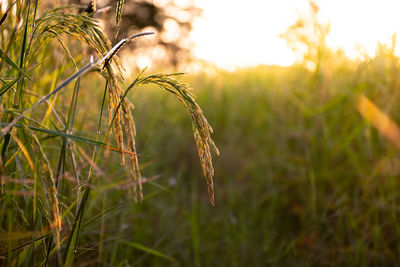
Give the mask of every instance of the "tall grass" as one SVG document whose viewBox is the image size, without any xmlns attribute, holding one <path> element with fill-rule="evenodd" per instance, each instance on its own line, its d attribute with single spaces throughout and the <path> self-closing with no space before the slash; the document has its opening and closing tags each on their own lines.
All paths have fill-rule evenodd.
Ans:
<svg viewBox="0 0 400 267">
<path fill-rule="evenodd" d="M 144 200 L 142 184 L 153 180 L 142 178 L 139 163 L 139 154 L 136 149 L 136 128 L 131 111 L 135 108 L 127 96 L 134 88 L 143 84 L 155 84 L 173 94 L 184 105 L 193 123 L 193 131 L 207 183 L 211 204 L 214 204 L 213 173 L 210 145 L 218 152 L 210 136 L 212 130 L 186 84 L 179 82 L 174 74 L 170 75 L 163 74 L 146 76 L 142 72 L 124 90 L 122 68 L 116 54 L 128 42 L 152 33 L 139 33 L 123 39 L 113 47 L 97 21 L 92 17 L 96 10 L 95 0 L 91 2 L 88 8 L 80 6 L 64 6 L 44 9 L 35 1 L 8 1 L 8 8 L 2 16 L 1 23 L 0 65 L 1 75 L 1 115 L 0 144 L 1 148 L 0 167 L 1 174 L 0 242 L 1 263 L 8 265 L 71 265 L 79 253 L 80 239 L 90 221 L 101 218 L 117 206 L 110 208 L 103 204 L 88 222 L 86 214 L 103 190 L 98 190 L 99 178 L 112 177 L 111 185 L 124 186 L 127 200 L 133 195 L 134 200 Z M 162 253 L 125 239 L 124 244 L 166 258 Z M 82 85 L 86 79 L 96 80 L 98 86 L 87 87 Z M 116 19 L 118 25 L 122 9 L 123 1 L 119 1 Z M 100 242 L 104 242 L 104 223 L 99 234 Z M 111 152 L 120 156 L 118 166 Z M 125 167 L 126 158 L 131 167 Z M 102 122 L 107 114 L 108 122 Z M 91 99 L 83 102 L 82 97 Z M 85 109 L 85 115 L 78 113 Z M 100 253 L 98 260 L 103 259 Z"/>
<path fill-rule="evenodd" d="M 211 210 L 197 203 L 206 201 L 196 180 L 199 171 L 189 135 L 183 130 L 188 126 L 184 116 L 180 116 L 180 107 L 152 87 L 133 96 L 138 101 L 137 126 L 143 130 L 138 133 L 138 146 L 145 155 L 155 155 L 156 162 L 148 172 L 174 178 L 180 186 L 173 188 L 172 194 L 162 194 L 148 201 L 141 211 L 143 223 L 136 229 L 127 230 L 131 236 L 140 236 L 142 243 L 155 246 L 162 251 L 171 251 L 180 264 L 212 266 L 216 263 L 226 266 L 342 266 L 399 265 L 399 253 L 399 152 L 395 142 L 388 138 L 373 118 L 385 115 L 394 123 L 399 124 L 399 91 L 398 74 L 400 70 L 399 60 L 392 47 L 379 46 L 375 57 L 354 63 L 339 55 L 324 59 L 327 64 L 322 64 L 318 74 L 300 65 L 289 67 L 263 67 L 244 69 L 233 72 L 217 71 L 213 74 L 197 74 L 186 79 L 196 87 L 199 104 L 206 110 L 208 119 L 215 127 L 215 139 L 222 156 L 216 159 L 215 166 L 218 170 L 216 185 L 218 189 L 216 208 Z M 120 251 L 120 256 L 140 265 L 167 265 L 163 260 L 148 256 L 134 261 L 127 249 Z M 158 113 L 163 109 L 170 114 L 167 120 Z M 151 231 L 139 233 L 150 225 Z M 374 114 L 364 116 L 363 109 Z M 169 131 L 173 125 L 181 126 Z M 169 185 L 166 178 L 164 184 Z"/>
<path fill-rule="evenodd" d="M 51 11 L 35 10 L 36 2 L 27 5 L 17 1 L 16 12 L 9 14 L 2 24 L 0 78 L 2 129 L 7 129 L 1 140 L 0 265 L 63 265 L 216 266 L 397 266 L 400 262 L 399 194 L 400 162 L 398 146 L 400 60 L 396 55 L 396 38 L 391 46 L 378 46 L 376 57 L 352 62 L 339 53 L 326 50 L 320 58 L 309 57 L 317 67 L 314 72 L 302 65 L 287 67 L 258 67 L 229 72 L 219 70 L 184 77 L 196 90 L 196 103 L 186 83 L 177 80 L 179 75 L 140 75 L 122 80 L 117 59 L 106 56 L 118 51 L 101 39 L 98 26 L 90 16 L 77 13 L 87 7 L 70 7 Z M 213 184 L 210 153 L 213 148 L 210 128 L 197 104 L 203 107 L 208 119 L 215 129 L 214 139 L 222 154 L 213 163 L 217 171 L 215 209 L 206 205 L 213 194 L 202 185 L 202 169 L 211 189 Z M 80 29 L 74 30 L 50 21 L 61 20 L 68 15 Z M 139 200 L 143 184 L 143 202 L 139 204 L 132 201 L 136 194 Z M 136 106 L 131 118 L 126 112 L 131 106 L 130 101 Z M 42 28 L 54 31 L 42 33 L 42 40 L 35 40 Z M 136 164 L 136 156 L 140 161 L 140 175 Z M 121 165 L 122 158 L 132 165 Z M 192 125 L 196 139 L 188 130 Z M 17 118 L 13 127 L 5 128 Z M 203 147 L 196 151 L 196 142 Z M 39 101 L 43 102 L 27 113 Z M 67 80 L 70 84 L 60 87 Z"/>
</svg>

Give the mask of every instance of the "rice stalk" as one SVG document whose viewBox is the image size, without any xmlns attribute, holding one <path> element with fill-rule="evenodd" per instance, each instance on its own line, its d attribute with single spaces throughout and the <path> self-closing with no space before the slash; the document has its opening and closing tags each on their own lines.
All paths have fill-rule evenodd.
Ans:
<svg viewBox="0 0 400 267">
<path fill-rule="evenodd" d="M 122 15 L 122 11 L 124 3 L 124 0 L 118 0 L 116 10 L 116 29 L 115 38 L 118 34 L 119 30 L 119 23 Z"/>
<path fill-rule="evenodd" d="M 123 68 L 119 62 L 117 54 L 125 44 L 141 36 L 152 34 L 145 32 L 133 35 L 120 41 L 113 47 L 96 20 L 91 17 L 96 10 L 96 1 L 91 1 L 87 10 L 81 12 L 80 6 L 68 6 L 49 9 L 41 13 L 37 0 L 27 2 L 15 1 L 18 7 L 15 12 L 7 12 L 1 19 L 0 25 L 7 28 L 7 32 L 1 34 L 7 41 L 1 40 L 0 55 L 1 60 L 0 67 L 5 66 L 5 77 L 1 77 L 0 100 L 0 115 L 2 119 L 0 125 L 0 143 L 2 147 L 0 162 L 1 193 L 6 192 L 6 206 L 12 210 L 5 216 L 7 220 L 17 222 L 16 226 L 9 224 L 8 234 L 25 233 L 24 238 L 31 238 L 30 242 L 20 247 L 21 243 L 8 243 L 9 262 L 29 264 L 31 259 L 37 258 L 36 251 L 42 250 L 42 264 L 53 263 L 52 255 L 63 253 L 63 259 L 58 255 L 57 259 L 60 265 L 71 265 L 76 256 L 74 251 L 78 245 L 79 234 L 85 224 L 84 213 L 89 207 L 89 194 L 97 177 L 106 174 L 97 166 L 103 150 L 119 152 L 121 166 L 128 160 L 132 182 L 128 184 L 133 190 L 135 200 L 143 200 L 143 180 L 140 170 L 138 154 L 136 148 L 136 128 L 132 113 L 134 106 L 126 96 L 133 86 L 149 83 L 154 83 L 175 94 L 191 115 L 195 138 L 204 172 L 209 188 L 210 201 L 214 205 L 213 176 L 210 148 L 213 144 L 210 135 L 212 130 L 195 101 L 188 91 L 187 86 L 173 79 L 173 75 L 155 75 L 143 78 L 141 72 L 134 84 L 124 91 L 121 86 L 123 79 L 121 72 Z M 80 87 L 80 80 L 90 71 L 96 71 L 106 79 L 107 86 L 104 92 L 104 100 L 108 95 L 109 107 L 108 129 L 104 141 L 100 141 L 100 130 L 103 107 L 100 114 L 99 127 L 95 140 L 78 135 L 72 134 Z M 68 37 L 77 40 L 93 50 L 96 55 L 84 66 L 82 56 L 74 56 L 75 50 L 70 45 Z M 66 115 L 59 110 L 58 103 L 66 102 L 61 94 L 72 82 L 76 82 Z M 65 192 L 72 187 L 65 183 L 69 174 L 75 190 L 83 188 L 70 203 L 65 204 L 70 195 Z M 57 45 L 56 53 L 61 52 L 67 63 L 53 59 L 48 54 L 52 52 L 52 45 Z M 88 156 L 79 143 L 88 144 L 93 150 L 93 157 Z M 122 8 L 124 1 L 119 1 L 117 11 L 117 26 L 122 15 Z M 34 208 L 25 215 L 25 210 L 15 207 L 20 203 L 24 203 L 24 208 Z M 111 130 L 116 140 L 116 145 L 112 145 L 108 137 Z M 47 60 L 48 65 L 57 64 L 54 71 L 41 64 Z M 16 192 L 23 197 L 23 201 L 11 199 Z M 72 64 L 75 69 L 73 74 L 64 73 Z M 54 151 L 59 154 L 58 161 L 54 157 Z M 13 22 L 19 25 L 9 25 L 10 18 Z M 87 178 L 83 173 L 89 169 Z M 70 212 L 76 206 L 76 213 Z M 43 80 L 36 75 L 43 75 Z"/>
<path fill-rule="evenodd" d="M 191 117 L 194 137 L 196 143 L 201 164 L 208 187 L 209 200 L 212 205 L 215 205 L 214 188 L 214 183 L 213 179 L 214 175 L 214 170 L 212 162 L 211 147 L 217 155 L 219 155 L 219 151 L 211 138 L 212 128 L 206 119 L 200 107 L 196 102 L 194 95 L 189 91 L 191 90 L 188 85 L 174 78 L 175 77 L 181 75 L 181 73 L 169 74 L 158 74 L 145 77 L 141 77 L 143 73 L 141 73 L 127 89 L 123 98 L 135 85 L 154 84 L 171 93 L 181 102 Z"/>
</svg>

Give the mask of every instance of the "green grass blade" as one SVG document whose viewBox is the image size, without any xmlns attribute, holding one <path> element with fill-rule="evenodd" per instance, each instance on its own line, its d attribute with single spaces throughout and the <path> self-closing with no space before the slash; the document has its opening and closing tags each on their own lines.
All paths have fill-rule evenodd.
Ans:
<svg viewBox="0 0 400 267">
<path fill-rule="evenodd" d="M 36 236 L 35 233 L 32 237 L 30 247 L 29 245 L 27 256 L 25 256 L 25 260 L 24 267 L 27 267 L 32 265 L 33 261 L 33 257 L 34 253 L 35 243 Z M 39 230 L 40 224 L 38 220 L 34 222 L 35 224 L 35 232 L 36 234 Z"/>
<path fill-rule="evenodd" d="M 0 57 L 13 68 L 18 71 L 18 73 L 24 74 L 23 75 L 23 77 L 27 77 L 28 79 L 32 81 L 31 77 L 30 77 L 12 60 L 0 47 Z"/>
<path fill-rule="evenodd" d="M 38 174 L 36 171 L 34 174 L 34 188 L 33 205 L 33 220 L 36 221 L 37 210 L 38 196 L 38 186 L 39 188 L 38 181 Z M 38 169 L 38 161 L 36 161 L 35 164 L 35 169 Z"/>
<path fill-rule="evenodd" d="M 31 245 L 32 242 L 36 242 L 34 243 L 41 241 L 41 240 L 51 236 L 52 234 L 53 233 L 50 233 L 46 234 L 42 236 L 38 237 L 32 241 L 27 242 L 12 249 L 12 252 L 15 252 L 24 248 L 30 245 Z M 0 256 L 4 257 L 5 256 L 9 253 L 7 252 L 2 253 L 4 254 L 0 254 Z"/>
<path fill-rule="evenodd" d="M 77 215 L 76 215 L 74 224 L 73 225 L 72 231 L 68 239 L 66 248 L 64 254 L 64 265 L 67 266 L 71 266 L 73 261 L 74 254 L 76 253 L 76 245 L 78 240 L 79 232 L 81 228 L 81 224 L 85 209 L 87 204 L 88 198 L 90 192 L 90 188 L 88 187 L 87 187 L 82 198 Z"/>
<path fill-rule="evenodd" d="M 124 220 L 126 212 L 126 210 L 124 210 L 121 215 L 121 217 L 119 223 L 119 229 L 117 235 L 117 236 L 113 245 L 112 251 L 111 254 L 111 261 L 110 259 L 111 266 L 115 266 L 116 265 L 115 261 L 116 262 L 118 247 L 119 246 L 122 234 L 122 227 Z"/>
<path fill-rule="evenodd" d="M 4 84 L 0 90 L 0 97 L 2 97 L 15 83 L 19 82 L 22 78 L 27 77 L 28 77 L 26 73 L 23 73 L 23 75 L 20 75 L 15 79 L 11 82 L 7 84 L 7 83 Z M 45 59 L 30 69 L 28 72 L 29 73 L 31 72 L 43 63 L 46 59 Z"/>
<path fill-rule="evenodd" d="M 62 181 L 64 181 L 66 180 L 61 177 L 64 175 L 64 171 L 66 154 L 67 141 L 66 138 L 63 138 L 58 163 L 57 173 L 55 177 L 56 177 L 56 182 L 57 194 L 62 196 L 63 194 L 62 186 L 61 190 L 58 188 L 60 187 L 59 182 L 62 179 Z"/>
<path fill-rule="evenodd" d="M 196 197 L 197 187 L 197 181 L 193 180 L 192 180 L 191 184 L 192 184 L 193 191 L 191 199 L 191 205 L 190 216 L 189 214 L 191 233 L 192 245 L 194 253 L 194 260 L 195 266 L 201 266 L 200 253 L 200 227 L 198 221 L 198 202 Z"/>
<path fill-rule="evenodd" d="M 101 217 L 102 217 L 113 210 L 122 206 L 129 202 L 129 200 L 125 200 L 113 206 L 91 218 L 82 225 L 82 227 L 84 227 L 91 224 L 93 222 Z"/>
<path fill-rule="evenodd" d="M 4 84 L 2 88 L 0 90 L 0 97 L 4 95 L 13 85 L 21 81 L 23 77 L 24 76 L 18 76 L 15 80 L 9 83 Z"/>
<path fill-rule="evenodd" d="M 3 24 L 6 19 L 8 15 L 9 10 L 9 8 L 1 18 L 0 21 L 0 26 Z"/>
<path fill-rule="evenodd" d="M 95 140 L 71 134 L 67 134 L 63 132 L 59 131 L 46 129 L 29 126 L 30 130 L 37 131 L 50 134 L 53 135 L 71 139 L 77 141 L 89 144 L 106 148 L 110 148 L 114 151 L 119 151 L 117 147 L 112 145 L 109 145 L 100 141 Z"/>
<path fill-rule="evenodd" d="M 30 126 L 27 127 L 31 130 L 49 134 L 52 135 L 71 139 L 75 141 L 82 142 L 87 144 L 94 145 L 100 147 L 109 149 L 113 151 L 117 151 L 119 154 L 119 150 L 118 147 L 99 141 L 93 139 L 87 138 L 80 136 L 71 134 L 67 134 L 63 132 L 60 131 L 41 128 Z M 0 125 L 4 126 L 9 125 L 6 123 L 0 123 Z M 16 124 L 18 125 L 13 125 L 16 127 L 22 127 L 22 125 Z M 128 151 L 122 151 L 125 153 L 131 153 Z"/>
<path fill-rule="evenodd" d="M 80 78 L 78 78 L 75 85 L 72 98 L 71 101 L 70 107 L 68 112 L 67 125 L 67 132 L 68 132 L 72 129 L 75 118 L 77 103 L 78 95 L 80 87 Z"/>
<path fill-rule="evenodd" d="M 144 246 L 140 244 L 124 240 L 120 241 L 119 242 L 132 247 L 140 250 L 158 257 L 171 261 L 176 261 L 176 259 L 154 249 Z"/>
<path fill-rule="evenodd" d="M 100 113 L 99 119 L 97 132 L 98 134 L 101 128 L 102 117 L 104 109 L 105 102 L 108 86 L 108 78 L 106 81 L 103 97 L 102 104 L 100 112 Z"/>
<path fill-rule="evenodd" d="M 21 70 L 23 69 L 25 61 L 24 61 L 26 54 L 26 50 L 28 35 L 28 25 L 30 10 L 31 4 L 29 0 L 25 21 L 24 33 L 23 40 L 20 55 L 20 64 L 19 66 Z M 17 84 L 17 91 L 15 95 L 14 101 L 14 105 L 23 107 L 22 106 L 23 89 L 23 85 L 24 83 L 22 78 Z M 21 73 L 20 76 L 22 76 Z"/>
<path fill-rule="evenodd" d="M 33 19 L 32 26 L 33 28 L 35 26 L 35 22 L 36 18 L 37 10 L 39 0 L 35 0 L 35 6 Z"/>
</svg>

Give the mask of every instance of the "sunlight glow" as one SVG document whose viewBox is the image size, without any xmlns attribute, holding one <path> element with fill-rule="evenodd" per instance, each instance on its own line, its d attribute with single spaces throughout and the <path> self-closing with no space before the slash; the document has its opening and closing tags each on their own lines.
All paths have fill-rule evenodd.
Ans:
<svg viewBox="0 0 400 267">
<path fill-rule="evenodd" d="M 285 41 L 278 36 L 296 21 L 300 13 L 307 12 L 308 4 L 307 0 L 249 0 L 244 2 L 237 0 L 195 0 L 196 4 L 203 9 L 203 17 L 195 21 L 191 37 L 195 44 L 194 52 L 197 57 L 211 62 L 221 67 L 229 69 L 237 67 L 262 64 L 290 65 L 296 61 L 295 55 L 287 46 Z M 326 42 L 330 47 L 343 49 L 349 58 L 359 58 L 364 52 L 373 57 L 378 42 L 390 44 L 392 35 L 400 31 L 400 17 L 398 13 L 400 9 L 400 1 L 396 0 L 321 0 L 317 2 L 320 7 L 319 19 L 323 22 L 330 22 L 331 30 Z"/>
</svg>

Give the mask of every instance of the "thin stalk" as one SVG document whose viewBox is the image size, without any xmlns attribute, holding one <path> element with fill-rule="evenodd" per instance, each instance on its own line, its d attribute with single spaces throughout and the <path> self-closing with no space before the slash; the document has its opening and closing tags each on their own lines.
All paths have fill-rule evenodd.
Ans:
<svg viewBox="0 0 400 267">
<path fill-rule="evenodd" d="M 26 51 L 27 40 L 28 30 L 28 25 L 30 9 L 30 2 L 32 1 L 28 1 L 28 6 L 25 20 L 25 24 L 23 41 L 21 49 L 20 58 L 20 64 L 19 66 L 22 71 L 24 68 L 24 62 Z M 20 80 L 17 85 L 17 91 L 15 95 L 14 101 L 14 105 L 16 108 L 21 107 L 22 107 L 23 89 L 23 85 L 24 81 Z M 18 75 L 22 75 L 21 73 Z"/>
</svg>

